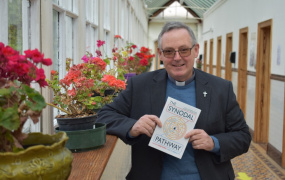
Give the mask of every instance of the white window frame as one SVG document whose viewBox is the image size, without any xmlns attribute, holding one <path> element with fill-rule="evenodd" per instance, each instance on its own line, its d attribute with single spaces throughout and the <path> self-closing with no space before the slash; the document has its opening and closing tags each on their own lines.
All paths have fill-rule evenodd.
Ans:
<svg viewBox="0 0 285 180">
<path fill-rule="evenodd" d="M 98 12 L 99 1 L 97 0 L 87 0 L 86 7 L 86 48 L 85 48 L 86 50 L 94 55 L 96 55 L 95 52 L 97 48 L 96 46 L 98 38 L 98 24 L 99 10 Z"/>
<path fill-rule="evenodd" d="M 58 53 L 58 58 L 57 60 L 59 65 L 58 69 L 59 73 L 59 79 L 65 78 L 64 77 L 66 73 L 66 63 L 65 59 L 68 58 L 73 58 L 73 62 L 73 63 L 77 64 L 79 61 L 78 59 L 74 59 L 76 56 L 77 50 L 76 52 L 77 47 L 75 41 L 78 37 L 78 33 L 76 33 L 77 20 L 78 16 L 78 2 L 77 0 L 73 0 L 72 7 L 72 9 L 67 9 L 67 5 L 66 0 L 59 0 L 58 3 L 59 4 L 53 3 L 53 10 L 55 10 L 58 14 L 59 28 L 58 26 L 59 44 L 58 51 L 53 53 Z M 59 112 L 55 107 L 53 110 L 53 117 L 62 112 Z M 66 37 L 68 33 L 67 32 L 67 31 L 72 30 L 71 34 L 72 40 Z M 67 18 L 71 18 L 72 20 L 71 24 L 67 28 Z M 67 48 L 70 49 L 70 46 L 66 46 L 71 44 L 72 49 L 68 53 Z M 57 122 L 54 118 L 54 126 L 56 126 Z"/>
</svg>

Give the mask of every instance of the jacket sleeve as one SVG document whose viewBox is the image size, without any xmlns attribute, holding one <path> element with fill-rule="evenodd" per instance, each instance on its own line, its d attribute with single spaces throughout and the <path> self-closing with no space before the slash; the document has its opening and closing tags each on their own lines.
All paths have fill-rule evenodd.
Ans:
<svg viewBox="0 0 285 180">
<path fill-rule="evenodd" d="M 227 161 L 235 157 L 247 152 L 249 148 L 251 140 L 251 136 L 249 130 L 249 128 L 245 121 L 243 113 L 240 108 L 235 95 L 233 91 L 233 87 L 231 82 L 228 82 L 227 87 L 227 91 L 226 95 L 227 101 L 225 108 L 226 113 L 224 117 L 225 119 L 225 131 L 224 133 L 220 133 L 213 135 L 219 140 L 220 146 L 220 156 L 219 161 L 222 162 Z"/>
<path fill-rule="evenodd" d="M 131 81 L 129 80 L 127 85 L 126 90 L 122 91 L 114 100 L 112 103 L 106 105 L 98 112 L 98 116 L 96 122 L 103 123 L 105 123 L 107 128 L 107 134 L 115 135 L 117 136 L 123 141 L 127 144 L 133 144 L 140 138 L 127 138 L 127 134 L 132 127 L 136 122 L 138 120 L 131 118 L 130 117 L 130 113 L 132 105 L 132 85 Z"/>
</svg>

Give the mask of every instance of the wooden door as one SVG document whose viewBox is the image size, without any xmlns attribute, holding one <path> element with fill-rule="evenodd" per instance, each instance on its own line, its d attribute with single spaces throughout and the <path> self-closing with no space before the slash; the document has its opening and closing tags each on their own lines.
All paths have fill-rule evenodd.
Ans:
<svg viewBox="0 0 285 180">
<path fill-rule="evenodd" d="M 232 79 L 232 65 L 230 61 L 230 55 L 232 51 L 232 39 L 233 33 L 228 33 L 226 36 L 226 47 L 225 62 L 225 79 L 229 80 L 230 82 Z"/>
<path fill-rule="evenodd" d="M 221 45 L 222 47 L 222 41 L 221 43 L 222 37 L 223 36 L 219 36 L 217 39 L 217 61 L 216 65 L 217 63 L 216 70 L 216 76 L 221 77 L 221 58 L 222 56 L 221 57 L 222 52 L 221 49 L 222 51 Z"/>
<path fill-rule="evenodd" d="M 238 68 L 238 84 L 237 99 L 243 112 L 245 117 L 246 117 L 246 109 L 247 91 L 247 63 L 248 55 L 247 57 L 248 47 L 248 29 L 247 27 L 239 30 L 239 49 Z"/>
<path fill-rule="evenodd" d="M 210 39 L 210 47 L 209 62 L 209 73 L 212 74 L 213 74 L 213 39 Z"/>
<path fill-rule="evenodd" d="M 271 65 L 271 43 L 272 37 L 271 32 L 272 20 L 269 20 L 258 24 L 257 54 L 256 75 L 256 80 L 255 113 L 254 136 L 254 141 L 260 143 L 268 143 L 269 131 L 269 121 L 270 99 L 270 77 L 271 71 L 270 73 Z"/>
</svg>

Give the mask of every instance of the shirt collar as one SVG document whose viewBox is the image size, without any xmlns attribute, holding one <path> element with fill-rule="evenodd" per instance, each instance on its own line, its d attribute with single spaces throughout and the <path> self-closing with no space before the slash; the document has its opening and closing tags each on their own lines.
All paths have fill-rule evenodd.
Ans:
<svg viewBox="0 0 285 180">
<path fill-rule="evenodd" d="M 189 84 L 194 80 L 195 76 L 195 71 L 193 67 L 193 74 L 190 79 L 189 79 L 185 81 L 177 81 L 174 79 L 168 74 L 168 79 L 173 83 L 177 85 L 175 86 L 184 86 Z"/>
</svg>

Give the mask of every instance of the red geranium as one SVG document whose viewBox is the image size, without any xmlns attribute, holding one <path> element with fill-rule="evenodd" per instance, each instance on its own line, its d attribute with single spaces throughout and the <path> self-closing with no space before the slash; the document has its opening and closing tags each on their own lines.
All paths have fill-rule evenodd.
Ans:
<svg viewBox="0 0 285 180">
<path fill-rule="evenodd" d="M 23 55 L 9 46 L 5 46 L 1 41 L 0 44 L 0 118 L 0 152 L 13 151 L 19 151 L 19 148 L 22 148 L 22 141 L 28 136 L 22 132 L 23 125 L 29 117 L 34 123 L 38 122 L 42 110 L 46 105 L 45 101 L 41 94 L 34 89 L 30 87 L 31 83 L 37 84 L 41 87 L 45 87 L 47 84 L 45 77 L 44 70 L 38 67 L 40 64 L 49 66 L 53 62 L 48 58 L 44 58 L 44 54 L 40 53 L 37 49 L 24 51 Z"/>
</svg>

